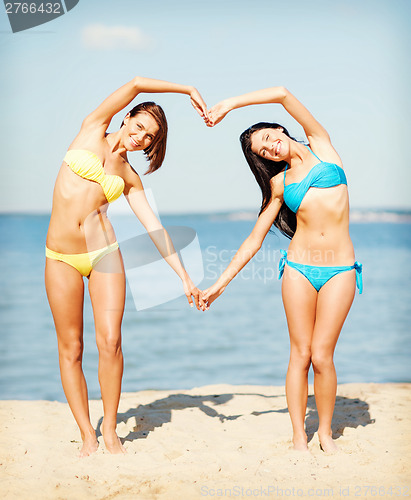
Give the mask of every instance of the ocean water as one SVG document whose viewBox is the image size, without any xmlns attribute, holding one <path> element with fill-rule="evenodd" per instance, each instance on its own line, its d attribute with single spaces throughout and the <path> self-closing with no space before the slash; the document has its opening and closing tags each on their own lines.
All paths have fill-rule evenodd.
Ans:
<svg viewBox="0 0 411 500">
<path fill-rule="evenodd" d="M 141 296 L 159 297 L 162 284 L 149 273 L 140 273 L 137 282 L 129 282 L 122 330 L 125 367 L 122 390 L 128 392 L 149 389 L 186 389 L 198 386 L 218 383 L 276 385 L 284 385 L 289 353 L 289 342 L 277 271 L 280 248 L 287 248 L 288 240 L 276 234 L 269 234 L 261 250 L 206 313 L 189 308 L 185 297 L 173 291 L 172 299 L 147 308 L 139 306 L 134 288 L 139 288 Z M 407 219 L 402 222 L 365 221 L 357 217 L 351 225 L 351 234 L 356 250 L 356 258 L 363 263 L 364 293 L 357 295 L 338 342 L 335 357 L 339 383 L 356 382 L 410 382 L 411 325 L 411 222 Z M 44 248 L 49 216 L 0 215 L 1 244 L 0 249 L 1 288 L 0 308 L 0 399 L 65 400 L 60 381 L 56 335 L 44 288 Z M 200 289 L 211 285 L 252 229 L 255 218 L 242 214 L 212 214 L 204 215 L 162 217 L 163 226 L 174 228 L 188 228 L 185 234 L 195 235 L 194 250 L 202 255 L 201 270 L 198 266 L 194 273 L 201 278 Z M 84 311 L 84 369 L 91 399 L 100 397 L 97 375 L 98 354 L 96 349 L 91 306 L 86 292 Z M 116 216 L 114 221 L 120 245 L 125 247 L 134 221 L 128 216 Z M 189 260 L 182 247 L 181 254 Z"/>
</svg>

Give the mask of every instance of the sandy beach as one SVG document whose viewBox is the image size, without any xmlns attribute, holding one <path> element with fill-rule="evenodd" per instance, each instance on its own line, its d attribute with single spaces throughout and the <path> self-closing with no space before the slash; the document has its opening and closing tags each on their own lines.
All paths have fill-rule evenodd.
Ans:
<svg viewBox="0 0 411 500">
<path fill-rule="evenodd" d="M 80 440 L 78 431 L 67 404 L 47 401 L 1 401 L 0 406 L 0 491 L 2 499 L 164 499 L 301 497 L 405 497 L 411 494 L 411 384 L 361 384 L 339 384 L 333 427 L 340 451 L 335 455 L 327 455 L 320 450 L 316 430 L 318 423 L 314 397 L 309 397 L 306 421 L 310 453 L 298 453 L 291 450 L 291 428 L 283 387 L 215 385 L 180 391 L 146 391 L 122 394 L 118 418 L 118 432 L 128 452 L 126 456 L 113 456 L 106 453 L 101 436 L 99 450 L 91 457 L 79 459 Z M 102 415 L 102 402 L 94 399 L 90 404 L 91 417 L 98 431 Z"/>
</svg>

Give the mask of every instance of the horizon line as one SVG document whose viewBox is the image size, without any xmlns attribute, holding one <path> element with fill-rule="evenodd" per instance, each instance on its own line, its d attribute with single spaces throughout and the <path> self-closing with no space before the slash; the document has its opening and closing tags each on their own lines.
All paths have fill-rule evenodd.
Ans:
<svg viewBox="0 0 411 500">
<path fill-rule="evenodd" d="M 159 216 L 179 216 L 202 215 L 219 215 L 242 214 L 257 214 L 259 209 L 242 208 L 244 209 L 235 209 L 207 211 L 192 211 L 188 212 L 176 211 L 163 211 Z M 359 213 L 357 214 L 373 213 L 380 214 L 385 213 L 411 215 L 411 207 L 353 207 L 349 209 L 351 214 Z M 4 211 L 0 210 L 0 216 L 9 215 L 13 215 L 42 216 L 51 215 L 51 211 L 39 210 L 16 210 Z M 135 216 L 132 212 L 114 212 L 109 215 L 113 216 L 122 216 L 126 215 Z"/>
</svg>

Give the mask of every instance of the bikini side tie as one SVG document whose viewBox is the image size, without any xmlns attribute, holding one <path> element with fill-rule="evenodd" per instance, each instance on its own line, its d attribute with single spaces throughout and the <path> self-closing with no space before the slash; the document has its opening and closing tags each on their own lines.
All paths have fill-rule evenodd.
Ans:
<svg viewBox="0 0 411 500">
<path fill-rule="evenodd" d="M 359 294 L 362 294 L 363 288 L 362 268 L 362 264 L 360 262 L 356 261 L 354 265 L 354 269 L 356 270 L 356 283 L 357 287 L 359 290 Z"/>
<path fill-rule="evenodd" d="M 286 251 L 281 249 L 280 251 L 282 255 L 279 262 L 279 275 L 278 279 L 280 280 L 282 278 L 284 270 L 285 265 L 287 261 L 287 253 Z"/>
</svg>

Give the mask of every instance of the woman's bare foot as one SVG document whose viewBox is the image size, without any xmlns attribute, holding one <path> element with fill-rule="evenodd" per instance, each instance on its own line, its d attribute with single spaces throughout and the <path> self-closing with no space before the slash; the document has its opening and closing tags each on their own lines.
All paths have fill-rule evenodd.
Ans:
<svg viewBox="0 0 411 500">
<path fill-rule="evenodd" d="M 322 434 L 318 433 L 319 437 L 320 445 L 321 450 L 328 454 L 334 454 L 340 450 L 332 438 L 332 434 Z"/>
<path fill-rule="evenodd" d="M 126 454 L 127 452 L 116 433 L 114 429 L 106 428 L 103 421 L 101 426 L 101 430 L 105 444 L 106 448 L 110 453 L 115 454 Z"/>
<path fill-rule="evenodd" d="M 293 435 L 293 449 L 297 451 L 308 451 L 307 441 L 307 437 L 305 433 L 300 436 Z"/>
<path fill-rule="evenodd" d="M 91 455 L 92 454 L 97 451 L 99 444 L 97 440 L 95 435 L 93 436 L 88 436 L 87 438 L 83 438 L 83 445 L 80 451 L 79 457 L 84 458 Z"/>
</svg>

